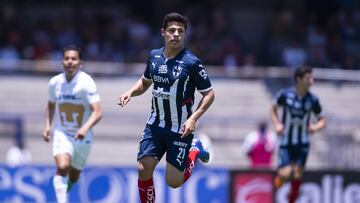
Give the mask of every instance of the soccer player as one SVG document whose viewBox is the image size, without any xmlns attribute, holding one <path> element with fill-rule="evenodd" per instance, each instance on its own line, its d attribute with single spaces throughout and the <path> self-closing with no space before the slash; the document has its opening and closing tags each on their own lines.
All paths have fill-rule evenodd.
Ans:
<svg viewBox="0 0 360 203">
<path fill-rule="evenodd" d="M 281 90 L 275 96 L 271 110 L 271 117 L 274 128 L 280 139 L 279 142 L 278 168 L 277 175 L 274 180 L 274 184 L 276 189 L 280 188 L 284 182 L 291 181 L 291 187 L 289 195 L 289 203 L 294 203 L 298 197 L 303 173 L 310 146 L 310 135 L 325 127 L 326 121 L 323 115 L 321 105 L 319 99 L 308 90 L 310 88 L 314 81 L 311 68 L 306 66 L 301 66 L 295 70 L 294 76 L 295 82 L 295 87 Z M 282 118 L 280 119 L 277 112 L 277 107 L 282 107 L 283 111 Z M 316 122 L 311 122 L 310 118 L 312 113 L 316 116 Z"/>
<path fill-rule="evenodd" d="M 189 19 L 178 13 L 169 13 L 164 17 L 161 32 L 164 39 L 164 47 L 152 50 L 148 57 L 146 68 L 142 77 L 127 91 L 119 97 L 118 104 L 123 107 L 129 102 L 131 97 L 142 95 L 153 83 L 152 96 L 152 103 L 151 114 L 144 129 L 141 140 L 137 157 L 138 163 L 138 186 L 141 203 L 150 203 L 155 201 L 155 191 L 153 183 L 153 173 L 156 166 L 166 151 L 166 180 L 168 185 L 173 188 L 179 187 L 190 177 L 197 158 L 199 158 L 204 163 L 208 162 L 210 155 L 205 146 L 198 138 L 193 140 L 195 127 L 198 120 L 208 109 L 214 100 L 214 92 L 208 76 L 201 62 L 197 57 L 184 47 L 184 41 Z M 193 112 L 192 108 L 194 103 L 194 93 L 196 89 L 201 93 L 202 97 L 197 106 L 196 110 Z"/>
<path fill-rule="evenodd" d="M 54 119 L 55 124 L 52 139 L 52 149 L 57 169 L 56 174 L 53 179 L 53 183 L 58 203 L 67 202 L 67 193 L 71 188 L 73 183 L 77 181 L 89 155 L 92 142 L 92 127 L 101 119 L 102 115 L 100 104 L 100 98 L 97 92 L 94 80 L 86 73 L 79 69 L 82 63 L 80 50 L 74 46 L 69 46 L 63 49 L 63 56 L 62 63 L 64 71 L 50 79 L 48 91 L 49 96 L 46 111 L 46 115 L 45 128 L 43 133 L 43 137 L 46 142 L 50 142 L 51 127 Z"/>
</svg>

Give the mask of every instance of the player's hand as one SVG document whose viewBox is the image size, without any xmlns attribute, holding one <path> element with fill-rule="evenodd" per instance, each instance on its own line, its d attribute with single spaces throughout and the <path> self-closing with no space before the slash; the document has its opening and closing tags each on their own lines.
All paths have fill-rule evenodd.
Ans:
<svg viewBox="0 0 360 203">
<path fill-rule="evenodd" d="M 284 125 L 282 124 L 276 124 L 274 127 L 275 131 L 278 136 L 282 136 L 284 131 Z"/>
<path fill-rule="evenodd" d="M 318 130 L 315 125 L 311 124 L 309 124 L 308 130 L 310 134 L 312 134 L 316 132 Z"/>
<path fill-rule="evenodd" d="M 183 138 L 194 132 L 196 123 L 195 122 L 194 120 L 190 119 L 188 119 L 182 126 L 182 134 L 181 138 Z"/>
<path fill-rule="evenodd" d="M 43 139 L 47 142 L 51 141 L 50 140 L 50 135 L 51 129 L 47 129 L 47 127 L 43 132 Z"/>
<path fill-rule="evenodd" d="M 86 131 L 81 128 L 80 128 L 76 134 L 74 138 L 76 142 L 76 140 L 83 140 L 86 134 Z"/>
<path fill-rule="evenodd" d="M 131 95 L 129 93 L 125 93 L 119 97 L 118 106 L 119 104 L 122 108 L 123 107 L 130 101 Z"/>
</svg>

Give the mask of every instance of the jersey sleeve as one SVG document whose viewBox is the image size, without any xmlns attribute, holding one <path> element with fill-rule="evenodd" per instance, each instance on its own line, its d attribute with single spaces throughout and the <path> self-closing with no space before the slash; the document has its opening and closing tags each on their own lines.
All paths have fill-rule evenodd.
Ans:
<svg viewBox="0 0 360 203">
<path fill-rule="evenodd" d="M 322 107 L 319 101 L 320 100 L 316 98 L 313 103 L 312 110 L 313 112 L 316 116 L 318 118 L 322 117 Z"/>
<path fill-rule="evenodd" d="M 55 103 L 56 101 L 56 97 L 55 90 L 56 82 L 54 78 L 53 78 L 51 79 L 50 80 L 48 86 L 48 101 L 52 103 Z"/>
<path fill-rule="evenodd" d="M 151 62 L 150 58 L 151 58 L 150 56 L 152 55 L 149 55 L 146 63 L 146 67 L 144 72 L 143 74 L 143 78 L 146 80 L 151 80 L 152 76 L 151 78 Z"/>
<path fill-rule="evenodd" d="M 206 92 L 213 88 L 212 87 L 210 80 L 206 71 L 204 67 L 200 61 L 197 61 L 194 65 L 192 75 L 194 82 L 195 86 L 199 92 Z"/>
<path fill-rule="evenodd" d="M 282 88 L 281 90 L 279 90 L 276 94 L 273 99 L 273 103 L 274 105 L 278 105 L 280 106 L 285 104 L 286 98 L 285 92 Z"/>
<path fill-rule="evenodd" d="M 100 101 L 100 97 L 97 91 L 96 85 L 94 81 L 90 76 L 87 81 L 87 83 L 84 88 L 85 88 L 85 92 L 87 101 L 91 104 Z"/>
</svg>

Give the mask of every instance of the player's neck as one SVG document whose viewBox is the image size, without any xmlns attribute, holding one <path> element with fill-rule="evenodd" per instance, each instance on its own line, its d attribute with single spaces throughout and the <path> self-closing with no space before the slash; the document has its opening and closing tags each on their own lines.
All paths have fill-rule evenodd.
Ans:
<svg viewBox="0 0 360 203">
<path fill-rule="evenodd" d="M 66 81 L 69 83 L 70 82 L 71 82 L 74 77 L 75 76 L 71 75 L 65 74 Z"/>
<path fill-rule="evenodd" d="M 182 51 L 184 48 L 182 45 L 181 47 L 175 48 L 165 47 L 163 54 L 166 59 L 170 59 L 175 57 L 178 53 Z"/>
<path fill-rule="evenodd" d="M 71 74 L 72 73 L 65 73 L 65 77 L 67 82 L 70 83 L 76 75 L 78 72 L 78 71 L 75 72 Z"/>
<path fill-rule="evenodd" d="M 297 95 L 301 97 L 305 96 L 307 94 L 308 90 L 309 89 L 300 86 L 296 86 L 296 95 Z"/>
</svg>

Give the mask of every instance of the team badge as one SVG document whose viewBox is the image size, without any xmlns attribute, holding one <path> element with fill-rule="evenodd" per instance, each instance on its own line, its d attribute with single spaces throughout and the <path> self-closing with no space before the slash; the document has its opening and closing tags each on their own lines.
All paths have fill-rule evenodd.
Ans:
<svg viewBox="0 0 360 203">
<path fill-rule="evenodd" d="M 175 65 L 173 69 L 173 74 L 176 78 L 177 77 L 181 74 L 182 68 L 183 67 L 179 66 Z"/>
</svg>

